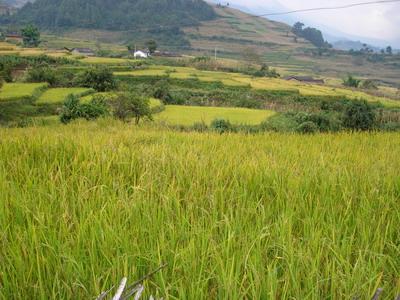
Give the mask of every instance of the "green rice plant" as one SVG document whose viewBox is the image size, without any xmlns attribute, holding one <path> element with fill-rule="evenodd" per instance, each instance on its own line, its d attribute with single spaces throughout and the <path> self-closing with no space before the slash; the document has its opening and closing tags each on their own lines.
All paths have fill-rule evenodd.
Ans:
<svg viewBox="0 0 400 300">
<path fill-rule="evenodd" d="M 51 88 L 42 94 L 36 102 L 38 104 L 54 104 L 61 103 L 66 99 L 68 95 L 85 96 L 89 95 L 95 92 L 93 89 L 85 88 Z"/>
<path fill-rule="evenodd" d="M 192 125 L 196 123 L 203 122 L 209 126 L 214 119 L 222 119 L 230 121 L 233 124 L 238 124 L 255 125 L 259 124 L 271 116 L 275 114 L 273 111 L 241 108 L 213 107 L 187 106 L 171 105 L 167 105 L 164 111 L 154 116 L 155 120 L 158 121 L 173 125 Z"/>
<path fill-rule="evenodd" d="M 122 277 L 139 278 L 167 262 L 166 267 L 145 283 L 147 293 L 170 299 L 370 299 L 378 287 L 383 287 L 383 299 L 394 299 L 399 292 L 400 256 L 398 226 L 400 222 L 400 180 L 400 133 L 351 133 L 304 135 L 286 134 L 264 134 L 260 135 L 201 133 L 183 133 L 124 124 L 111 120 L 103 119 L 96 122 L 78 122 L 66 126 L 60 125 L 20 129 L 0 129 L 0 299 L 64 299 L 90 299 L 119 282 Z"/>
</svg>

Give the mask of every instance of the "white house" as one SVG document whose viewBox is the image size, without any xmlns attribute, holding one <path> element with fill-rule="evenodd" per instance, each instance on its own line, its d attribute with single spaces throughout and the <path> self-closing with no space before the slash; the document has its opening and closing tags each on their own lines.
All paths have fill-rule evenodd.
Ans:
<svg viewBox="0 0 400 300">
<path fill-rule="evenodd" d="M 148 58 L 149 56 L 150 55 L 146 52 L 140 51 L 141 50 L 134 52 L 134 57 L 137 58 Z"/>
</svg>

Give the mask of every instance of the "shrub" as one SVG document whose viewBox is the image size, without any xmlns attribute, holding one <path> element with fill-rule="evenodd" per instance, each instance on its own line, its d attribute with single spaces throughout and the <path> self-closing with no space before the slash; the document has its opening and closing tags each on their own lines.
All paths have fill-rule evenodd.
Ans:
<svg viewBox="0 0 400 300">
<path fill-rule="evenodd" d="M 71 121 L 80 117 L 80 108 L 79 97 L 78 97 L 74 95 L 69 95 L 66 99 L 61 110 L 60 117 L 60 121 L 65 124 L 71 122 Z"/>
<path fill-rule="evenodd" d="M 299 125 L 296 131 L 300 133 L 308 134 L 313 133 L 315 133 L 319 131 L 319 129 L 317 125 L 313 122 L 311 121 L 307 121 Z"/>
<path fill-rule="evenodd" d="M 79 73 L 75 79 L 75 84 L 79 86 L 85 87 L 92 88 L 100 92 L 108 91 L 112 90 L 116 88 L 116 83 L 113 74 L 110 69 L 102 67 L 98 67 L 96 68 L 92 68 Z"/>
<path fill-rule="evenodd" d="M 106 98 L 102 95 L 95 95 L 89 103 L 81 104 L 80 107 L 80 117 L 84 118 L 87 120 L 94 120 L 100 117 L 107 115 L 109 110 L 108 111 L 108 106 L 106 100 Z"/>
<path fill-rule="evenodd" d="M 75 119 L 81 118 L 85 118 L 87 120 L 93 120 L 105 115 L 108 114 L 108 110 L 104 96 L 99 96 L 95 97 L 88 103 L 80 104 L 80 100 L 78 96 L 73 95 L 69 95 L 66 100 L 61 110 L 60 117 L 60 121 L 65 124 L 70 122 Z"/>
<path fill-rule="evenodd" d="M 378 88 L 376 84 L 373 80 L 368 79 L 364 81 L 363 81 L 361 85 L 361 88 L 366 89 L 376 89 L 374 90 L 378 89 Z"/>
<path fill-rule="evenodd" d="M 161 100 L 166 104 L 171 104 L 173 101 L 173 99 L 170 93 L 170 90 L 167 82 L 165 81 L 159 81 L 155 86 L 153 93 L 153 97 Z"/>
<path fill-rule="evenodd" d="M 232 125 L 228 120 L 220 119 L 214 119 L 211 124 L 210 127 L 215 131 L 222 134 L 222 133 L 230 131 L 233 129 Z"/>
<path fill-rule="evenodd" d="M 343 122 L 346 128 L 354 130 L 369 130 L 373 128 L 375 121 L 376 116 L 374 111 L 371 105 L 370 105 L 365 101 L 352 101 L 347 107 L 344 113 L 344 118 Z"/>
<path fill-rule="evenodd" d="M 39 67 L 35 68 L 30 68 L 27 74 L 27 78 L 26 81 L 29 82 L 37 83 L 46 82 L 50 84 L 51 86 L 55 86 L 58 82 L 57 77 L 53 69 L 52 69 L 48 67 Z"/>
<path fill-rule="evenodd" d="M 344 86 L 358 88 L 361 82 L 361 80 L 357 79 L 350 75 L 347 75 L 349 76 L 345 79 L 343 79 L 343 84 Z"/>
</svg>

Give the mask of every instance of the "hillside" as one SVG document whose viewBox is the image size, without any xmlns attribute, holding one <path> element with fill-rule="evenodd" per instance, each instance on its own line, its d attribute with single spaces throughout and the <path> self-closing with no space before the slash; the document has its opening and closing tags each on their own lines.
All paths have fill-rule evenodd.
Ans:
<svg viewBox="0 0 400 300">
<path fill-rule="evenodd" d="M 200 21 L 213 19 L 215 16 L 213 8 L 201 0 L 155 0 L 151 1 L 141 0 L 118 0 L 114 1 L 106 0 L 38 0 L 33 3 L 26 4 L 14 17 L 11 21 L 21 24 L 26 24 L 33 23 L 44 29 L 69 28 L 89 28 L 119 30 L 126 30 L 140 26 L 168 25 L 179 22 L 179 24 L 190 25 L 196 24 Z"/>
<path fill-rule="evenodd" d="M 251 58 L 277 68 L 284 75 L 297 74 L 339 79 L 351 74 L 360 77 L 378 80 L 386 84 L 400 86 L 400 56 L 396 55 L 383 57 L 349 55 L 348 51 L 332 50 L 321 52 L 307 41 L 292 34 L 290 25 L 262 18 L 256 18 L 239 10 L 228 7 L 212 6 L 202 1 L 168 0 L 119 0 L 114 3 L 108 0 L 90 0 L 83 6 L 83 0 L 68 1 L 64 0 L 38 0 L 33 4 L 28 4 L 15 15 L 13 21 L 19 23 L 34 23 L 42 27 L 46 34 L 44 46 L 52 48 L 74 47 L 81 46 L 95 48 L 98 43 L 102 44 L 104 49 L 126 49 L 127 44 L 134 44 L 141 49 L 147 40 L 156 39 L 160 50 L 170 51 L 188 55 L 221 57 L 237 59 L 241 61 Z"/>
</svg>

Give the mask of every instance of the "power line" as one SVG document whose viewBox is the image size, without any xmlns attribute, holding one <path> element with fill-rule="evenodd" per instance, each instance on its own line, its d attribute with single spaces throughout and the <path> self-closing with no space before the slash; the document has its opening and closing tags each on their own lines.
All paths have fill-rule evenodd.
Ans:
<svg viewBox="0 0 400 300">
<path fill-rule="evenodd" d="M 274 16 L 291 14 L 305 12 L 321 11 L 328 10 L 336 10 L 345 9 L 362 6 L 391 3 L 400 2 L 400 0 L 382 0 L 380 1 L 360 2 L 346 5 L 338 6 L 325 7 L 311 8 L 295 10 L 283 12 L 272 13 L 268 13 L 257 15 L 252 15 L 245 18 L 259 17 Z"/>
</svg>

